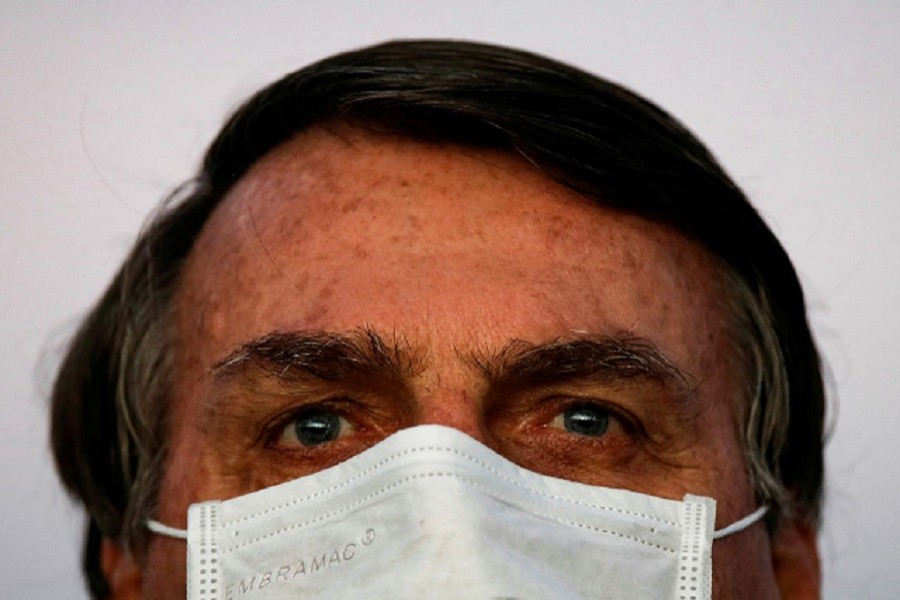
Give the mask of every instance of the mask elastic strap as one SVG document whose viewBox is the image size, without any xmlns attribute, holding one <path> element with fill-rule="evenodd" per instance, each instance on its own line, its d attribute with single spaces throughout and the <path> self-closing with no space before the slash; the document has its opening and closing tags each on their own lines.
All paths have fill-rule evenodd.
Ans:
<svg viewBox="0 0 900 600">
<path fill-rule="evenodd" d="M 146 522 L 147 528 L 154 533 L 173 538 L 187 540 L 188 534 L 187 530 L 177 528 L 165 525 L 157 521 L 151 519 Z"/>
<path fill-rule="evenodd" d="M 760 520 L 768 512 L 768 506 L 763 505 L 754 512 L 739 520 L 713 533 L 713 540 L 717 540 L 735 533 L 742 531 Z"/>
</svg>

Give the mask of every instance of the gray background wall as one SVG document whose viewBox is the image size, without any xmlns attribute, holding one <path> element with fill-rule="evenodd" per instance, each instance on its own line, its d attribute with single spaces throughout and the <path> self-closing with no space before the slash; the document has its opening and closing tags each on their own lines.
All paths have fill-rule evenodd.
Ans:
<svg viewBox="0 0 900 600">
<path fill-rule="evenodd" d="M 382 2 L 217 2 L 145 3 L 19 1 L 0 3 L 0 473 L 0 597 L 31 598 L 81 598 L 78 570 L 79 517 L 56 486 L 46 447 L 45 396 L 60 343 L 105 285 L 149 211 L 174 184 L 190 175 L 203 149 L 231 107 L 258 86 L 286 72 L 332 52 L 394 37 L 457 37 L 499 42 L 547 53 L 623 83 L 652 98 L 684 120 L 711 147 L 764 214 L 793 257 L 808 291 L 812 323 L 829 362 L 836 402 L 832 412 L 833 434 L 828 451 L 828 502 L 821 542 L 827 598 L 900 598 L 900 574 L 894 565 L 898 456 L 900 359 L 900 260 L 898 186 L 900 158 L 900 4 L 893 2 L 599 2 L 467 1 L 425 0 Z"/>
</svg>

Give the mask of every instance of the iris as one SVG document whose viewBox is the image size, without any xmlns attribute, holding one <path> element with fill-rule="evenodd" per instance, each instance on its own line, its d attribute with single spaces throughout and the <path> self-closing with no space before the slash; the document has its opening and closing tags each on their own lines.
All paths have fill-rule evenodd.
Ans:
<svg viewBox="0 0 900 600">
<path fill-rule="evenodd" d="M 581 435 L 597 437 L 603 435 L 607 430 L 609 423 L 609 412 L 600 407 L 591 405 L 576 405 L 566 409 L 563 415 L 563 423 L 564 427 L 567 431 Z"/>
<path fill-rule="evenodd" d="M 296 418 L 293 424 L 296 437 L 299 442 L 305 446 L 313 446 L 336 440 L 340 434 L 341 425 L 339 416 L 332 412 L 324 411 L 316 411 L 304 414 Z"/>
</svg>

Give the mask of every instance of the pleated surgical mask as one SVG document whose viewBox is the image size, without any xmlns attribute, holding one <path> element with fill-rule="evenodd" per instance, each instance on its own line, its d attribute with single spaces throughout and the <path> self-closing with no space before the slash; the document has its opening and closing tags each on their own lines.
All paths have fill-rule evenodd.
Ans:
<svg viewBox="0 0 900 600">
<path fill-rule="evenodd" d="M 678 501 L 622 490 L 591 486 L 544 476 L 519 467 L 463 433 L 447 427 L 428 425 L 402 430 L 350 460 L 324 471 L 229 500 L 203 502 L 189 506 L 187 532 L 150 521 L 149 528 L 158 533 L 187 539 L 187 596 L 189 600 L 264 600 L 286 598 L 563 598 L 703 600 L 711 596 L 711 551 L 713 540 L 745 528 L 761 518 L 765 508 L 716 533 L 714 499 L 689 495 Z"/>
</svg>

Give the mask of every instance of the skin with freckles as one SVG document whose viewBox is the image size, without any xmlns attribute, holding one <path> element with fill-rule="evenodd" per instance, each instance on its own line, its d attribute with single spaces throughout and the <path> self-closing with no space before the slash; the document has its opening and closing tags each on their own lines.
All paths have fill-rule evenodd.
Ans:
<svg viewBox="0 0 900 600">
<path fill-rule="evenodd" d="M 717 498 L 719 528 L 756 509 L 738 435 L 739 379 L 731 370 L 731 341 L 716 261 L 700 247 L 665 227 L 594 205 L 543 176 L 523 160 L 500 152 L 421 143 L 339 128 L 309 130 L 261 159 L 238 183 L 213 214 L 190 253 L 176 298 L 175 384 L 169 426 L 170 445 L 157 520 L 183 528 L 190 503 L 238 496 L 337 464 L 403 427 L 432 422 L 458 428 L 526 468 L 553 476 L 678 499 L 688 492 Z M 815 536 L 793 528 L 773 542 L 761 524 L 714 544 L 714 597 L 745 598 L 816 597 Z M 102 558 L 117 597 L 183 598 L 185 542 L 154 535 L 145 560 L 137 563 L 107 541 Z M 308 447 L 298 439 L 296 424 L 313 410 L 336 416 L 341 431 L 332 441 Z M 605 424 L 596 436 L 569 431 L 566 417 L 586 407 Z M 284 361 L 284 355 L 322 357 L 322 349 L 338 347 L 337 359 L 303 369 Z M 345 354 L 368 367 L 341 370 Z M 560 359 L 584 365 L 563 373 Z M 622 353 L 604 369 L 593 364 Z M 800 580 L 793 573 L 798 561 L 804 563 Z"/>
</svg>

